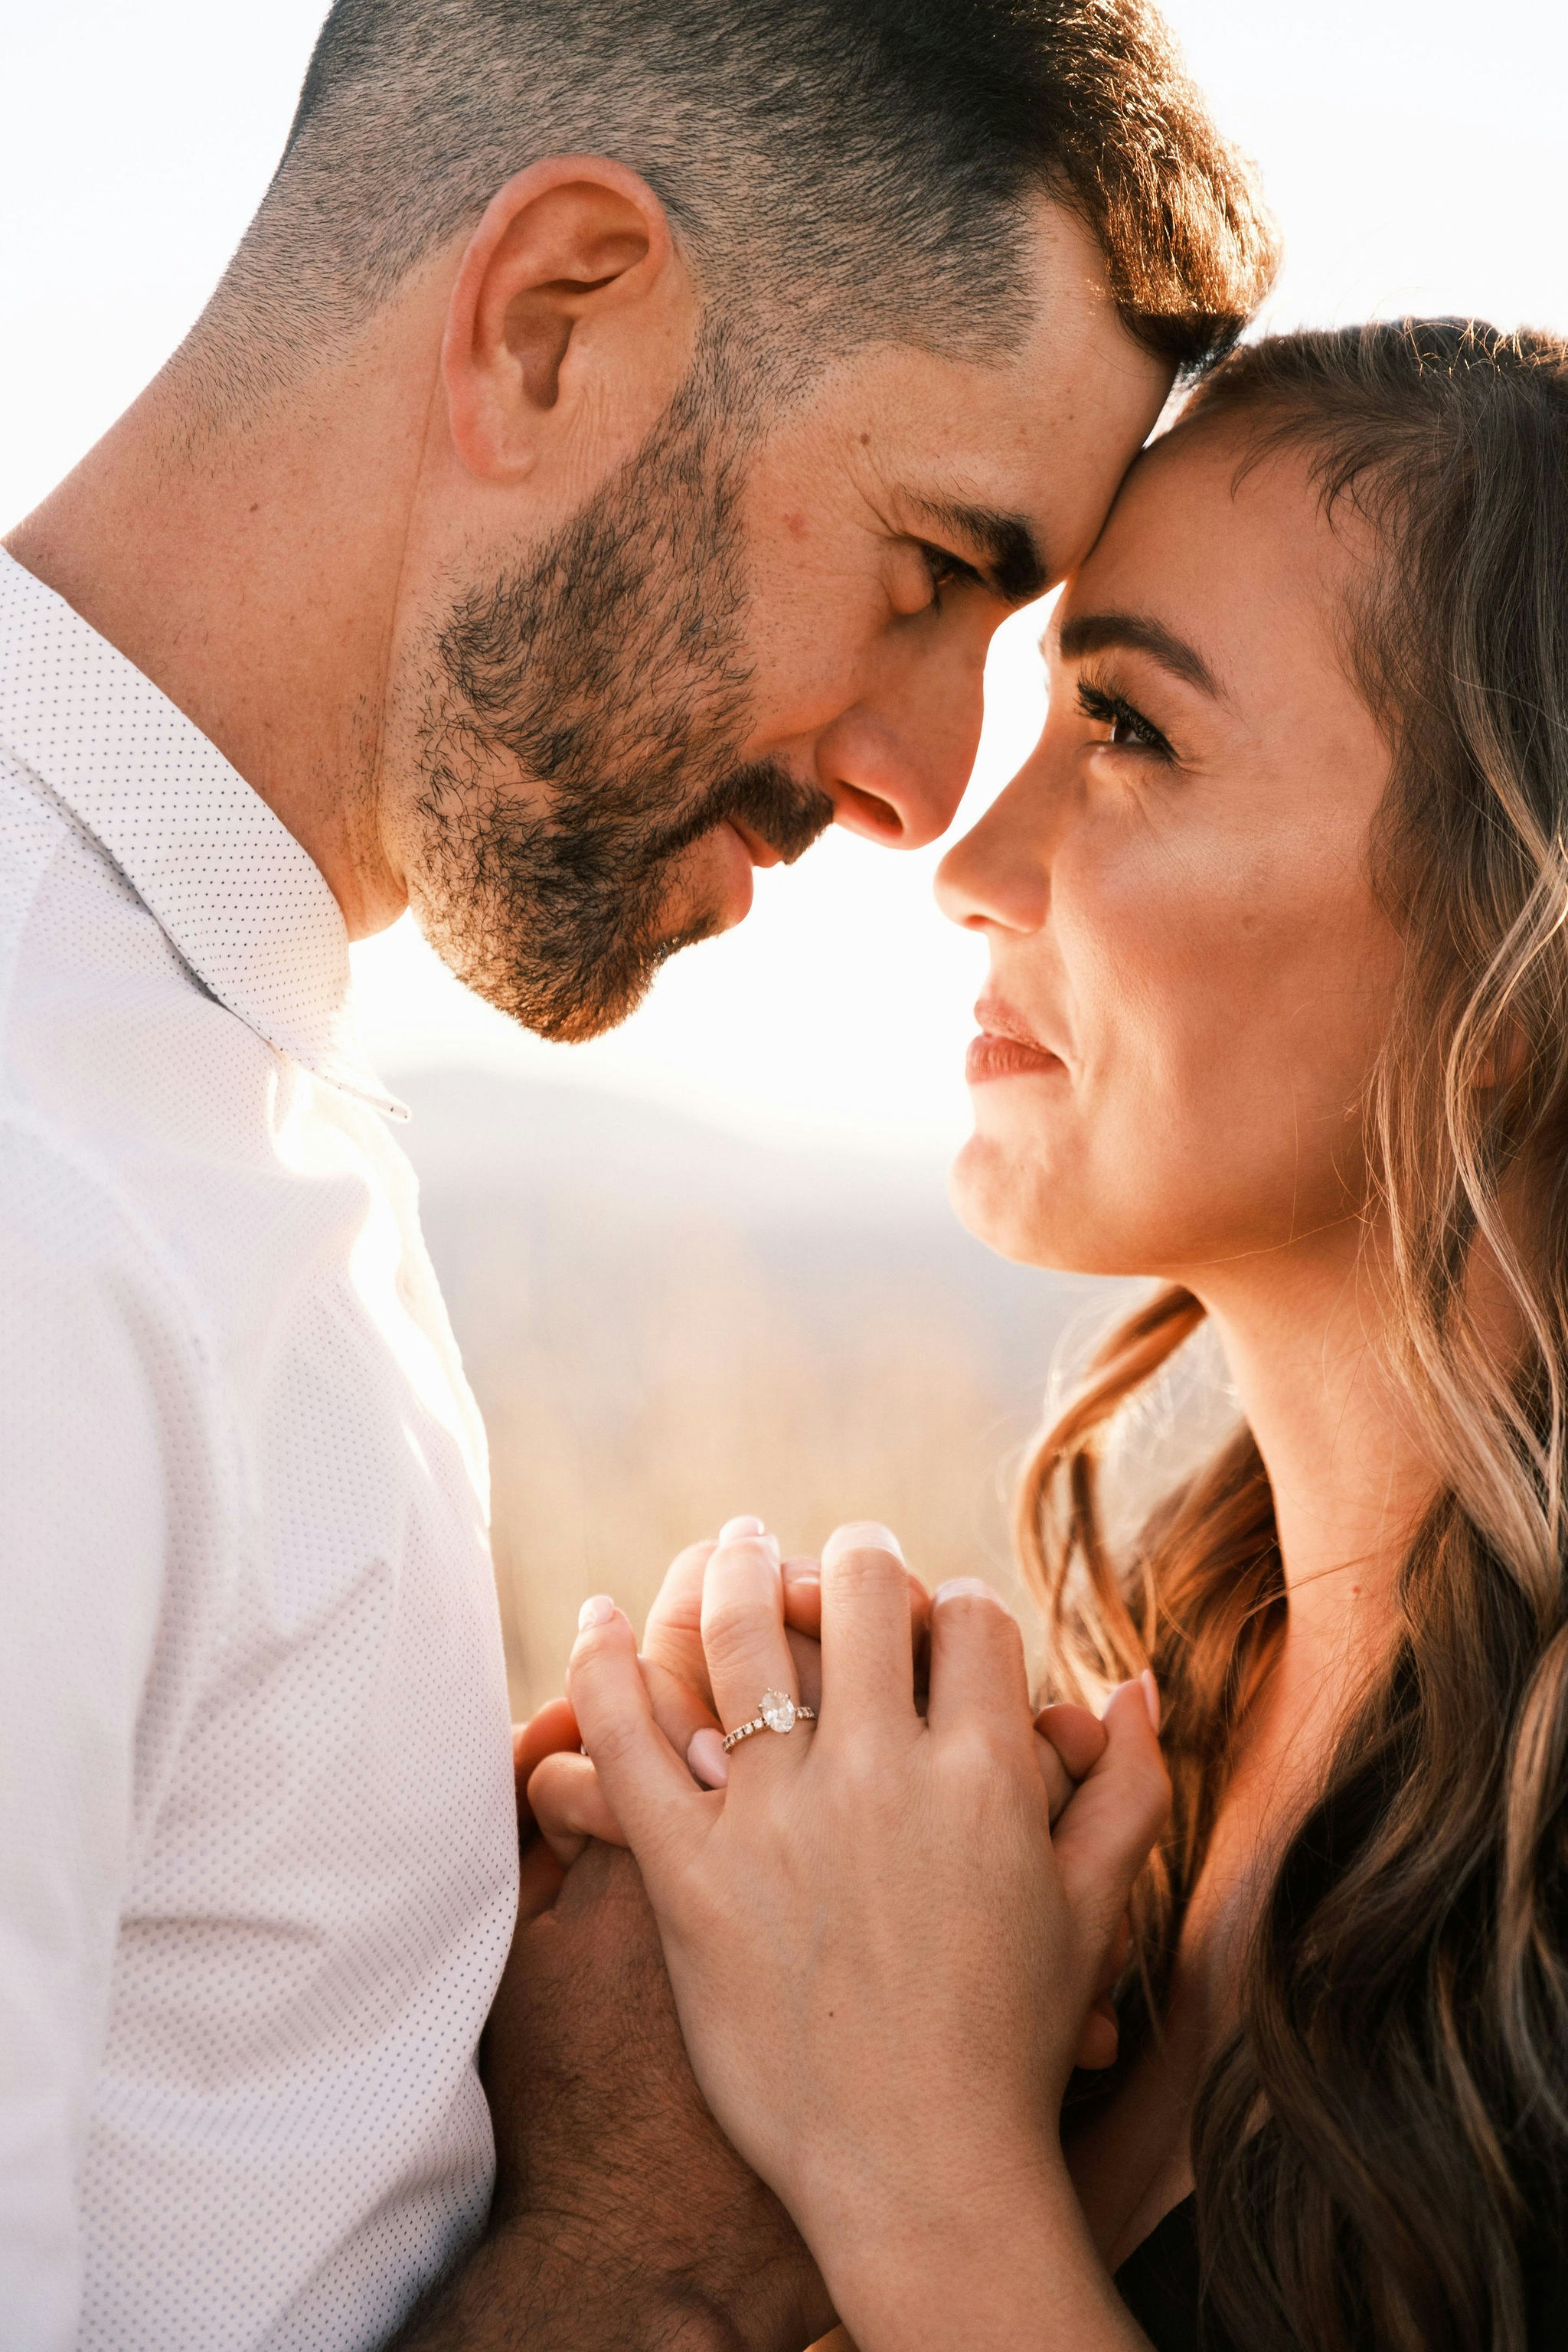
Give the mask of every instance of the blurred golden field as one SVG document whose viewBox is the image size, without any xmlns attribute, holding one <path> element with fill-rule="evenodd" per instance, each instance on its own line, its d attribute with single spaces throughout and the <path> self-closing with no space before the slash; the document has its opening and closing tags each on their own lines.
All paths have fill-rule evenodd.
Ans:
<svg viewBox="0 0 1568 2352">
<path fill-rule="evenodd" d="M 1022 1604 L 1006 1539 L 1008 1486 L 1065 1335 L 1103 1324 L 1120 1288 L 1004 1265 L 961 1231 L 947 1206 L 942 1169 L 763 1150 L 664 1112 L 583 1090 L 452 1070 L 403 1076 L 416 1117 L 406 1139 L 421 1176 L 424 1223 L 491 1441 L 495 1561 L 515 1713 L 523 1714 L 557 1690 L 583 1598 L 607 1590 L 639 1621 L 672 1555 L 738 1511 L 759 1512 L 791 1551 L 813 1551 L 840 1518 L 877 1517 L 899 1530 L 912 1567 L 931 1584 L 956 1572 L 983 1572 Z"/>
</svg>

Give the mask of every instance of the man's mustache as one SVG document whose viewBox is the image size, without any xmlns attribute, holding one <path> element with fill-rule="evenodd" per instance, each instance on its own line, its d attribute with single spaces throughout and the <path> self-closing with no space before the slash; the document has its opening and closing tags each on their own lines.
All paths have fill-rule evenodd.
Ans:
<svg viewBox="0 0 1568 2352">
<path fill-rule="evenodd" d="M 796 861 L 835 820 L 833 799 L 817 786 L 801 782 L 776 762 L 763 760 L 735 769 L 711 787 L 677 824 L 659 833 L 649 844 L 650 862 L 662 863 L 679 855 L 724 823 L 736 823 L 773 849 L 786 865 Z"/>
</svg>

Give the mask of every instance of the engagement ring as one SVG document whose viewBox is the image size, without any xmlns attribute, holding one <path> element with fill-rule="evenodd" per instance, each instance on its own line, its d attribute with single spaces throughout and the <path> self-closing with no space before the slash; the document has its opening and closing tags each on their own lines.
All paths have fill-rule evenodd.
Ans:
<svg viewBox="0 0 1568 2352">
<path fill-rule="evenodd" d="M 732 1729 L 723 1739 L 722 1747 L 725 1753 L 741 1742 L 765 1728 L 784 1736 L 792 1731 L 796 1722 L 816 1722 L 816 1711 L 776 1689 L 763 1693 L 756 1717 Z"/>
</svg>

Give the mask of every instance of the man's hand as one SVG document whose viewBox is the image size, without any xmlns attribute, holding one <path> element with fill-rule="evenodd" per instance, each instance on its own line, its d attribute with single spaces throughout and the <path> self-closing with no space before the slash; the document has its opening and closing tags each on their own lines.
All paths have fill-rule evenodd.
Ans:
<svg viewBox="0 0 1568 2352">
<path fill-rule="evenodd" d="M 573 2259 L 617 2271 L 634 2305 L 643 2284 L 658 2281 L 661 2309 L 714 2322 L 711 2341 L 735 2347 L 806 2346 L 833 2323 L 816 2269 L 784 2210 L 720 2135 L 690 2073 L 651 1909 L 636 1864 L 625 1853 L 595 1844 L 573 1869 L 553 1908 L 520 1931 L 483 2044 L 481 2066 L 498 2127 L 497 2222 L 526 2214 L 536 2230 L 542 2220 Z M 710 2339 L 694 2326 L 693 2343 Z"/>
<path fill-rule="evenodd" d="M 499 2176 L 489 2232 L 476 2254 L 398 2337 L 399 2352 L 801 2352 L 834 2323 L 816 2267 L 783 2209 L 720 2135 L 690 2075 L 652 1915 L 630 1856 L 594 1845 L 566 1874 L 554 1905 L 521 1919 L 481 2050 L 481 2068 L 495 2122 Z"/>
</svg>

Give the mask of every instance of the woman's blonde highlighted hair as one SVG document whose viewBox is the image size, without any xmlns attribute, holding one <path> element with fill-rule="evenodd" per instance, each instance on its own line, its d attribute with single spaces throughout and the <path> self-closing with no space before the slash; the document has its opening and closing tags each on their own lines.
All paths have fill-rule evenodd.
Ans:
<svg viewBox="0 0 1568 2352">
<path fill-rule="evenodd" d="M 1528 2253 L 1568 2242 L 1568 344 L 1461 321 L 1413 321 L 1271 339 L 1236 352 L 1194 394 L 1184 415 L 1234 435 L 1242 469 L 1286 448 L 1305 456 L 1328 515 L 1354 509 L 1376 550 L 1366 589 L 1345 616 L 1345 661 L 1392 746 L 1393 775 L 1372 848 L 1379 895 L 1407 944 L 1404 986 L 1361 1122 L 1396 1378 L 1446 1483 L 1401 1566 L 1397 1644 L 1339 1740 L 1327 1782 L 1285 1852 L 1249 1947 L 1237 2032 L 1203 2084 L 1193 2131 L 1201 2241 L 1215 2312 L 1243 2351 L 1525 2352 Z M 1152 1664 L 1162 1685 L 1175 1800 L 1170 1832 L 1140 1887 L 1123 2012 L 1129 2053 L 1159 2013 L 1186 1901 L 1201 1870 L 1237 1730 L 1284 1626 L 1284 1591 L 1270 1486 L 1247 1428 L 1155 1512 L 1128 1559 L 1110 1557 L 1096 1484 L 1110 1424 L 1197 1329 L 1205 1309 L 1188 1292 L 1166 1287 L 1114 1332 L 1032 1458 L 1020 1495 L 1019 1542 L 1047 1612 L 1059 1696 L 1084 1696 Z M 1500 1360 L 1499 1288 L 1519 1347 Z"/>
</svg>

